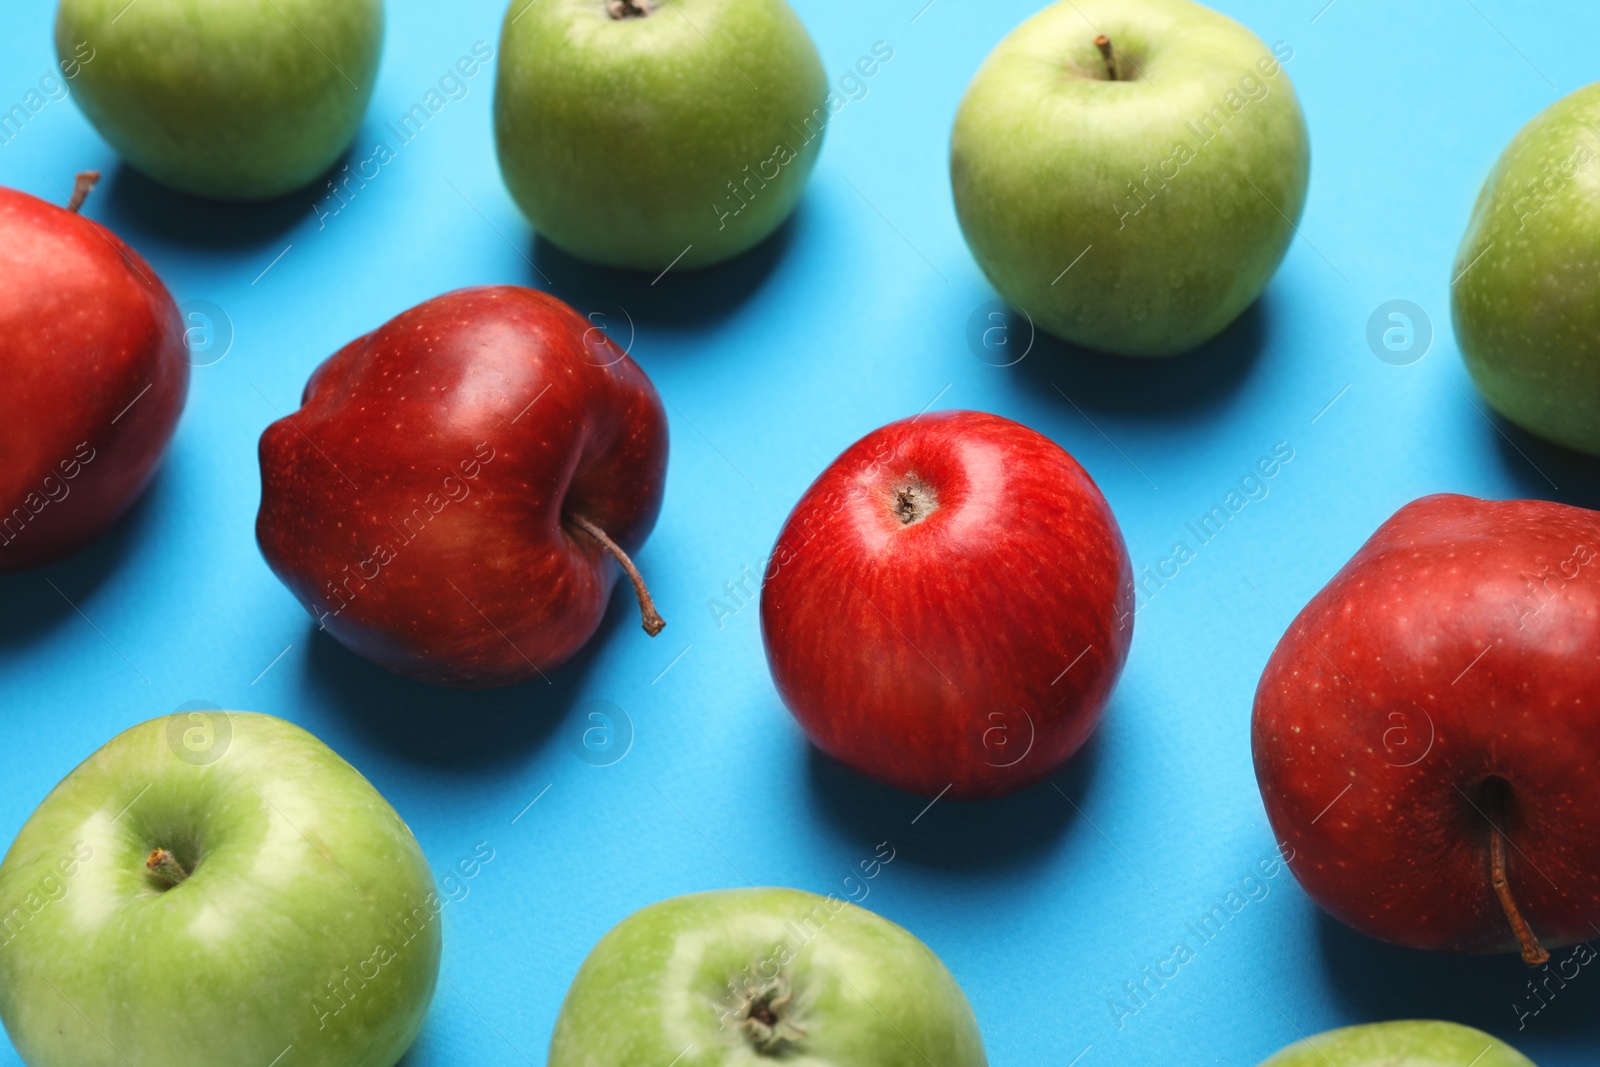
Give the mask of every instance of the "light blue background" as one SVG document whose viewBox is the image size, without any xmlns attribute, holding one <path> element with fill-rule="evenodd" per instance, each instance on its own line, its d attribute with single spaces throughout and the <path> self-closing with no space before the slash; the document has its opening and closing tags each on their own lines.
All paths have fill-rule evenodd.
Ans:
<svg viewBox="0 0 1600 1067">
<path fill-rule="evenodd" d="M 340 215 L 317 222 L 310 192 L 261 209 L 230 210 L 173 196 L 126 169 L 67 100 L 50 103 L 0 154 L 0 181 L 59 202 L 83 167 L 107 172 L 87 211 L 143 252 L 179 298 L 223 307 L 236 334 L 226 359 L 199 370 L 166 469 L 142 504 L 104 540 L 72 561 L 0 580 L 0 841 L 8 841 L 53 783 L 118 730 L 192 700 L 275 713 L 307 726 L 366 773 L 411 823 L 440 877 L 486 841 L 496 856 L 446 910 L 444 981 L 410 1065 L 540 1063 L 565 985 L 596 938 L 632 910 L 669 895 L 754 881 L 830 892 L 885 839 L 898 851 L 865 903 L 926 939 L 966 988 L 996 1064 L 1251 1064 L 1302 1035 L 1353 1022 L 1424 1014 L 1471 1022 L 1513 1039 L 1544 1067 L 1594 1063 L 1600 1043 L 1600 977 L 1582 976 L 1517 1034 L 1525 977 L 1516 959 L 1436 959 L 1367 942 L 1326 921 L 1283 874 L 1120 1029 L 1107 1003 L 1274 849 L 1249 763 L 1248 720 L 1255 679 L 1291 616 L 1394 508 L 1432 491 L 1596 501 L 1595 468 L 1488 418 L 1461 365 L 1447 319 L 1452 258 L 1476 191 L 1503 144 L 1539 109 L 1597 76 L 1600 11 L 1580 1 L 1414 0 L 1226 0 L 1220 5 L 1270 42 L 1283 40 L 1313 136 L 1313 176 L 1301 235 L 1260 304 L 1216 344 L 1170 363 L 1129 363 L 1071 352 L 1043 339 L 1017 367 L 987 366 L 967 344 L 969 316 L 993 296 L 960 238 L 946 179 L 947 135 L 961 91 L 988 50 L 1035 8 L 1034 0 L 798 0 L 835 82 L 881 39 L 896 55 L 832 124 L 818 169 L 794 223 L 748 260 L 710 273 L 649 280 L 591 270 L 539 247 L 500 183 L 490 133 L 493 70 L 482 72 Z M 640 562 L 671 625 L 648 641 L 623 590 L 591 648 L 547 685 L 472 696 L 387 677 L 322 636 L 262 563 L 254 542 L 257 437 L 332 350 L 412 304 L 458 286 L 494 282 L 546 285 L 587 312 L 627 308 L 638 328 L 632 351 L 667 398 L 674 446 L 665 509 Z M 789 506 L 837 452 L 873 427 L 932 405 L 996 410 L 1051 435 L 1087 465 L 1118 512 L 1136 568 L 1153 563 L 1277 441 L 1294 448 L 1294 461 L 1139 613 L 1133 653 L 1099 736 L 1053 783 L 985 807 L 923 801 L 848 775 L 812 753 L 777 699 L 764 665 L 754 605 L 718 623 L 708 603 L 764 559 Z M 392 1 L 382 75 L 358 147 L 369 146 L 478 40 L 497 43 L 503 0 Z M 53 66 L 49 3 L 13 0 L 0 35 L 0 106 L 8 107 Z M 1412 299 L 1433 318 L 1433 350 L 1411 367 L 1375 359 L 1364 336 L 1375 307 Z M 608 768 L 575 758 L 589 700 L 613 702 L 633 724 L 632 751 Z"/>
</svg>

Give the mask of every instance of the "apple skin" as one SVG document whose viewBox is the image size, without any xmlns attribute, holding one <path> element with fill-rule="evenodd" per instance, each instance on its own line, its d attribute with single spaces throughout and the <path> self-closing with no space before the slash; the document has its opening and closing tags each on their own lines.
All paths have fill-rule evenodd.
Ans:
<svg viewBox="0 0 1600 1067">
<path fill-rule="evenodd" d="M 819 153 L 828 119 L 828 85 L 818 52 L 801 21 L 784 0 L 678 0 L 643 17 L 612 18 L 602 0 L 512 0 L 502 33 L 494 108 L 497 150 L 505 184 L 538 233 L 567 253 L 596 264 L 650 271 L 707 266 L 738 255 L 771 234 L 795 210 Z"/>
<path fill-rule="evenodd" d="M 267 1061 L 292 1044 L 293 1062 L 311 1067 L 392 1067 L 416 1038 L 433 995 L 440 961 L 440 902 L 422 850 L 398 814 L 358 772 L 312 735 L 271 715 L 211 712 L 151 720 L 118 735 L 62 780 L 23 826 L 0 869 L 0 1017 L 27 1067 L 125 1067 L 129 1063 L 195 1067 Z M 173 850 L 191 876 L 167 888 L 146 870 L 147 855 L 156 847 Z"/>
<path fill-rule="evenodd" d="M 1454 330 L 1468 370 L 1482 394 L 1500 414 L 1531 433 L 1590 455 L 1600 455 L 1600 281 L 1594 269 L 1594 251 L 1600 244 L 1600 200 L 1593 175 L 1600 169 L 1600 82 L 1574 92 L 1546 108 L 1516 135 L 1499 159 L 1479 195 L 1453 267 L 1451 293 Z"/>
<path fill-rule="evenodd" d="M 1025 426 L 989 413 L 958 411 L 924 415 L 886 425 L 849 447 L 806 491 L 786 521 L 769 561 L 761 592 L 762 635 L 774 682 L 790 711 L 817 747 L 862 774 L 915 793 L 979 800 L 1014 792 L 1053 774 L 1092 734 L 1126 659 L 1134 628 L 1131 563 L 1111 508 L 1083 468 L 1056 444 Z M 915 484 L 936 500 L 932 511 L 905 524 L 897 512 L 900 489 Z"/>
<path fill-rule="evenodd" d="M 257 524 L 258 545 L 272 570 L 333 637 L 380 666 L 417 680 L 470 688 L 511 685 L 537 676 L 571 657 L 597 630 L 620 570 L 603 549 L 571 523 L 575 514 L 594 522 L 629 554 L 641 548 L 661 509 L 669 435 L 662 402 L 645 373 L 597 327 L 561 301 L 531 289 L 501 286 L 459 290 L 422 303 L 340 350 L 312 373 L 299 410 L 269 426 L 260 439 L 262 498 Z"/>
<path fill-rule="evenodd" d="M 938 957 L 904 928 L 843 900 L 789 889 L 753 888 L 700 893 L 668 899 L 632 914 L 604 936 L 579 969 L 557 1018 L 548 1056 L 549 1067 L 630 1067 L 642 1064 L 712 1067 L 782 1058 L 810 1064 L 871 1064 L 875 1067 L 982 1067 L 987 1063 L 977 1022 L 961 989 Z M 793 1000 L 771 1006 L 785 1037 L 762 1053 L 740 1009 L 774 999 L 768 980 L 781 983 Z"/>
<path fill-rule="evenodd" d="M 1188 0 L 1065 0 L 1034 15 L 996 47 L 968 88 L 957 113 L 951 144 L 951 183 L 961 228 L 981 268 L 1001 295 L 1049 332 L 1088 348 L 1129 356 L 1167 356 L 1187 351 L 1217 334 L 1258 298 L 1288 249 L 1305 202 L 1310 156 L 1306 125 L 1289 78 L 1271 49 L 1234 20 Z M 1112 82 L 1094 42 L 1098 31 L 1109 36 L 1122 79 Z M 1214 107 L 1224 117 L 1202 127 Z"/>
<path fill-rule="evenodd" d="M 1428 1020 L 1401 1020 L 1347 1027 L 1319 1034 L 1292 1045 L 1263 1062 L 1259 1067 L 1464 1067 L 1536 1067 L 1533 1063 L 1509 1045 L 1479 1030 L 1449 1022 Z"/>
<path fill-rule="evenodd" d="M 58 55 L 81 63 L 72 94 L 92 124 L 129 163 L 151 177 L 182 192 L 228 201 L 258 201 L 279 197 L 307 186 L 329 169 L 349 145 L 359 127 L 375 86 L 384 29 L 383 0 L 273 0 L 267 3 L 240 3 L 235 0 L 166 0 L 129 5 L 127 0 L 61 0 L 54 31 Z M 86 41 L 93 51 L 86 62 L 77 49 Z"/>
<path fill-rule="evenodd" d="M 19 570 L 65 557 L 98 536 L 129 508 L 153 478 L 185 405 L 190 371 L 179 314 L 171 296 L 150 266 L 112 232 L 91 220 L 12 189 L 0 188 L 0 374 L 6 384 L 0 399 L 0 571 Z"/>
<path fill-rule="evenodd" d="M 1519 910 L 1546 949 L 1592 939 L 1599 917 L 1600 780 L 1593 771 L 1600 744 L 1600 524 L 1596 512 L 1543 501 L 1489 501 L 1437 494 L 1409 503 L 1390 518 L 1297 617 L 1269 660 L 1255 697 L 1252 739 L 1256 773 L 1268 817 L 1303 888 L 1329 914 L 1364 934 L 1411 948 L 1462 953 L 1514 952 L 1519 945 L 1491 884 L 1489 814 L 1507 832 L 1507 883 Z M 1498 806 L 1483 790 L 1490 779 L 1504 779 L 1509 796 Z"/>
</svg>

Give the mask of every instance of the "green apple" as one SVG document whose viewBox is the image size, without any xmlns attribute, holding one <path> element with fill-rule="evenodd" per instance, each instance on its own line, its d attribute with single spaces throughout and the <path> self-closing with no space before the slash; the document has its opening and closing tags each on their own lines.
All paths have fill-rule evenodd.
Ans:
<svg viewBox="0 0 1600 1067">
<path fill-rule="evenodd" d="M 1285 1048 L 1259 1066 L 1264 1067 L 1469 1067 L 1536 1067 L 1531 1061 L 1503 1042 L 1479 1030 L 1448 1022 L 1407 1020 L 1355 1026 L 1325 1032 Z"/>
<path fill-rule="evenodd" d="M 1023 23 L 992 52 L 968 88 L 955 120 L 951 148 L 952 184 L 961 228 L 979 264 L 1000 294 L 1048 331 L 1082 346 L 1130 356 L 1167 356 L 1188 350 L 1220 332 L 1257 298 L 1284 256 L 1303 208 L 1309 175 L 1309 142 L 1304 118 L 1283 65 L 1294 53 L 1284 43 L 1270 48 L 1232 19 L 1188 0 L 1062 0 Z"/>
<path fill-rule="evenodd" d="M 306 186 L 329 169 L 355 136 L 374 88 L 383 35 L 383 0 L 81 0 L 61 0 L 55 28 L 57 54 L 80 65 L 73 95 L 94 126 L 130 164 L 159 181 L 186 193 L 233 201 L 257 201 L 281 196 Z"/>
<path fill-rule="evenodd" d="M 509 191 L 539 233 L 563 251 L 594 263 L 650 271 L 711 265 L 757 245 L 795 209 L 816 160 L 834 104 L 817 51 L 799 18 L 784 0 L 512 0 L 503 29 L 494 110 L 499 161 Z"/>
<path fill-rule="evenodd" d="M 964 994 L 937 956 L 903 928 L 839 898 L 786 889 L 737 889 L 682 896 L 646 907 L 625 919 L 601 939 L 581 967 L 568 992 L 555 1025 L 548 1058 L 548 1067 L 722 1067 L 779 1060 L 796 1064 L 870 1064 L 874 1067 L 978 1067 L 987 1063 L 978 1026 Z"/>
<path fill-rule="evenodd" d="M 421 848 L 399 816 L 361 775 L 311 734 L 271 716 L 210 710 L 176 714 L 127 729 L 71 772 L 45 799 L 23 827 L 0 867 L 0 1018 L 28 1067 L 195 1067 L 282 1062 L 300 1067 L 392 1067 L 415 1040 L 432 997 L 440 961 L 440 902 Z"/>
<path fill-rule="evenodd" d="M 1452 310 L 1456 336 L 1467 366 L 1480 391 L 1500 414 L 1530 432 L 1582 452 L 1600 456 L 1600 275 L 1595 266 L 1600 246 L 1600 82 L 1574 92 L 1546 108 L 1518 133 L 1500 156 L 1478 198 L 1452 272 Z"/>
</svg>

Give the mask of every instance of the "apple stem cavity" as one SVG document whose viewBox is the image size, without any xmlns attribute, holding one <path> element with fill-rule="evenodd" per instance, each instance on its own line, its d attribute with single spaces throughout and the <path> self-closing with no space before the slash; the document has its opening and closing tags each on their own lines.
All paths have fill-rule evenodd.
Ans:
<svg viewBox="0 0 1600 1067">
<path fill-rule="evenodd" d="M 620 20 L 629 18 L 646 17 L 652 14 L 651 0 L 608 0 L 608 13 L 613 20 Z"/>
<path fill-rule="evenodd" d="M 784 1009 L 792 1002 L 793 996 L 786 979 L 780 974 L 765 984 L 748 992 L 737 1014 L 739 1024 L 758 1053 L 767 1054 L 778 1052 L 783 1044 L 797 1042 L 805 1037 L 805 1030 L 784 1015 Z"/>
<path fill-rule="evenodd" d="M 98 170 L 92 170 L 77 173 L 73 190 L 65 209 L 74 213 L 79 213 L 84 203 L 102 175 Z"/>
<path fill-rule="evenodd" d="M 189 878 L 190 872 L 186 871 L 171 851 L 163 848 L 156 848 L 147 856 L 146 869 L 164 884 L 166 888 L 173 888 Z"/>
<path fill-rule="evenodd" d="M 936 493 L 913 472 L 907 472 L 900 484 L 892 490 L 890 509 L 903 525 L 910 526 L 925 519 L 938 508 Z"/>
<path fill-rule="evenodd" d="M 1101 55 L 1110 81 L 1118 81 L 1118 77 L 1112 44 L 1108 36 L 1104 34 L 1100 34 L 1095 38 L 1094 43 Z"/>
<path fill-rule="evenodd" d="M 1490 820 L 1490 854 L 1491 884 L 1519 945 L 1523 961 L 1530 967 L 1540 966 L 1550 959 L 1549 954 L 1538 941 L 1519 909 L 1510 890 L 1507 871 L 1506 836 L 1500 828 L 1503 823 L 1509 799 L 1510 786 L 1504 779 L 1491 778 L 1483 784 L 1483 796 Z"/>
<path fill-rule="evenodd" d="M 580 515 L 570 515 L 571 521 L 592 538 L 606 551 L 616 559 L 633 584 L 640 605 L 643 629 L 652 637 L 657 635 L 665 628 L 666 623 L 657 610 L 642 575 L 627 554 L 598 526 Z"/>
</svg>

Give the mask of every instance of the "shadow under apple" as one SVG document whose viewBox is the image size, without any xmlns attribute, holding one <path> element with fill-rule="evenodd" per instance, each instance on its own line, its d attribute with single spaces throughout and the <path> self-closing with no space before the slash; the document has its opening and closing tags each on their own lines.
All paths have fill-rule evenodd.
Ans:
<svg viewBox="0 0 1600 1067">
<path fill-rule="evenodd" d="M 347 150 L 331 167 L 305 188 L 266 202 L 228 202 L 190 195 L 163 185 L 122 161 L 106 178 L 94 196 L 105 196 L 110 206 L 97 213 L 92 202 L 84 211 L 137 247 L 137 233 L 141 231 L 174 243 L 199 247 L 246 249 L 278 242 L 284 234 L 313 215 L 313 207 L 324 192 L 327 179 L 350 161 L 351 152 Z"/>
<path fill-rule="evenodd" d="M 537 272 L 528 282 L 533 287 L 548 291 L 586 314 L 614 316 L 622 309 L 637 322 L 666 327 L 693 328 L 727 314 L 741 306 L 765 283 L 792 244 L 796 227 L 803 225 L 804 204 L 770 236 L 751 249 L 723 263 L 690 271 L 675 266 L 664 273 L 631 271 L 593 265 L 564 252 L 542 237 L 535 235 L 532 261 Z M 626 332 L 619 334 L 617 323 L 596 319 L 619 344 L 625 345 Z"/>
<path fill-rule="evenodd" d="M 336 707 L 374 746 L 411 761 L 450 770 L 469 770 L 494 764 L 520 762 L 528 752 L 546 743 L 569 717 L 601 652 L 615 642 L 647 639 L 638 632 L 638 607 L 624 581 L 613 594 L 598 630 L 573 659 L 526 683 L 501 689 L 465 690 L 433 685 L 403 678 L 372 664 L 308 622 L 311 631 L 306 684 L 321 701 Z"/>
<path fill-rule="evenodd" d="M 1483 432 L 1493 434 L 1497 454 L 1507 474 L 1518 486 L 1518 494 L 1525 498 L 1548 499 L 1588 509 L 1600 509 L 1600 457 L 1591 457 L 1556 444 L 1532 434 L 1488 409 L 1487 403 L 1478 395 L 1471 398 L 1488 414 L 1499 434 L 1485 426 Z"/>
<path fill-rule="evenodd" d="M 24 647 L 33 643 L 69 617 L 78 617 L 73 603 L 81 605 L 146 541 L 153 518 L 162 510 L 167 467 L 165 462 L 145 491 L 113 525 L 92 542 L 64 559 L 18 572 L 0 574 L 0 646 Z"/>
<path fill-rule="evenodd" d="M 877 842 L 889 840 L 902 858 L 921 866 L 1015 877 L 1017 870 L 1045 866 L 1069 826 L 1083 822 L 1072 805 L 1083 806 L 1097 776 L 1101 743 L 1098 732 L 1051 778 L 1007 797 L 985 801 L 957 801 L 946 797 L 929 806 L 930 800 L 875 781 L 844 767 L 813 745 L 807 745 L 809 803 L 836 830 L 870 852 Z"/>
<path fill-rule="evenodd" d="M 1084 348 L 1036 330 L 1032 350 L 1017 364 L 1013 387 L 1063 403 L 1078 405 L 1093 410 L 1123 414 L 1158 416 L 1209 412 L 1226 404 L 1258 364 L 1271 332 L 1270 291 L 1249 307 L 1217 337 L 1185 353 L 1165 358 L 1140 358 L 1119 356 Z"/>
<path fill-rule="evenodd" d="M 1442 1018 L 1477 1027 L 1515 1043 L 1532 1032 L 1567 1035 L 1600 1035 L 1600 960 L 1569 948 L 1554 950 L 1546 967 L 1528 968 L 1517 955 L 1467 956 L 1425 952 L 1397 946 L 1366 937 L 1317 909 L 1317 941 L 1325 970 L 1348 1015 L 1368 1021 L 1415 1018 Z M 1575 977 L 1563 977 L 1563 966 Z"/>
</svg>

